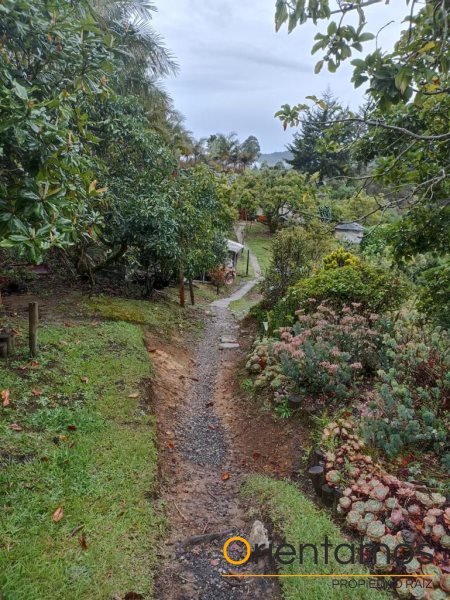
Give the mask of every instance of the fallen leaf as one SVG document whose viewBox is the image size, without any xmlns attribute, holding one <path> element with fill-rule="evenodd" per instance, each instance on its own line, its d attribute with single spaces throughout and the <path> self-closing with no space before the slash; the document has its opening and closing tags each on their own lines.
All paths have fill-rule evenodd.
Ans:
<svg viewBox="0 0 450 600">
<path fill-rule="evenodd" d="M 24 371 L 28 370 L 28 366 L 24 365 L 22 365 L 18 367 L 20 369 L 18 370 Z"/>
<path fill-rule="evenodd" d="M 43 393 L 41 389 L 37 388 L 32 390 L 32 395 L 36 397 L 38 397 L 42 396 Z"/>
<path fill-rule="evenodd" d="M 173 450 L 175 446 L 174 445 L 172 442 L 168 442 L 170 443 L 167 443 L 167 447 L 171 450 Z"/>
<path fill-rule="evenodd" d="M 212 559 L 214 560 L 210 560 L 210 564 L 213 566 L 218 566 L 220 564 L 220 560 L 218 559 Z"/>
<path fill-rule="evenodd" d="M 1 396 L 3 407 L 6 407 L 10 405 L 10 391 L 7 389 L 3 390 L 2 389 Z"/>
<path fill-rule="evenodd" d="M 22 427 L 16 423 L 13 423 L 9 425 L 9 429 L 19 432 L 22 431 Z"/>
<path fill-rule="evenodd" d="M 67 327 L 70 328 L 75 326 L 75 325 L 69 322 L 65 322 L 64 324 L 66 328 Z"/>
<path fill-rule="evenodd" d="M 86 383 L 89 381 L 88 377 L 84 376 L 81 376 L 80 379 L 81 382 Z"/>
<path fill-rule="evenodd" d="M 77 426 L 75 425 L 71 424 L 67 426 L 67 428 L 69 431 L 73 431 L 77 430 Z"/>
<path fill-rule="evenodd" d="M 53 522 L 57 523 L 58 522 L 62 519 L 64 515 L 64 511 L 62 507 L 58 507 L 53 514 L 52 517 Z"/>
<path fill-rule="evenodd" d="M 208 428 L 212 430 L 215 430 L 216 428 L 217 427 L 211 424 L 208 424 Z"/>
<path fill-rule="evenodd" d="M 222 481 L 227 481 L 230 477 L 230 473 L 228 472 L 224 472 L 222 475 Z"/>
<path fill-rule="evenodd" d="M 139 393 L 135 392 L 136 393 L 132 393 L 127 397 L 131 399 L 137 398 L 139 397 Z"/>
<path fill-rule="evenodd" d="M 87 550 L 88 548 L 88 547 L 85 536 L 83 533 L 79 538 L 79 542 L 81 547 L 83 550 Z"/>
<path fill-rule="evenodd" d="M 39 368 L 40 364 L 39 361 L 33 360 L 34 361 L 30 361 L 30 367 L 34 369 L 35 369 Z"/>
<path fill-rule="evenodd" d="M 129 592 L 125 594 L 124 599 L 125 600 L 144 600 L 144 596 L 141 594 L 134 592 Z"/>
</svg>

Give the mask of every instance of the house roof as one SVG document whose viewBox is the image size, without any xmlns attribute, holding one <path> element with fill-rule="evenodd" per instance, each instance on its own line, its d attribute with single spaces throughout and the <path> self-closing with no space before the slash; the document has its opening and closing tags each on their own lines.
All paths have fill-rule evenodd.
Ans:
<svg viewBox="0 0 450 600">
<path fill-rule="evenodd" d="M 239 243 L 232 240 L 227 240 L 227 247 L 229 251 L 235 254 L 239 254 L 243 251 L 244 247 L 243 245 Z"/>
<path fill-rule="evenodd" d="M 346 223 L 338 224 L 335 228 L 335 230 L 340 231 L 347 231 L 362 232 L 366 230 L 363 226 L 356 222 L 351 222 L 353 223 Z"/>
</svg>

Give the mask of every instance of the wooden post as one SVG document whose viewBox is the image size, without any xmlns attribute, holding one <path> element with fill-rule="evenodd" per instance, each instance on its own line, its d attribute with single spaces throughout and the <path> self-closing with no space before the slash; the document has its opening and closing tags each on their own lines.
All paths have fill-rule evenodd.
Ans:
<svg viewBox="0 0 450 600">
<path fill-rule="evenodd" d="M 192 280 L 190 278 L 189 283 L 189 288 L 191 305 L 195 305 L 194 289 Z"/>
<path fill-rule="evenodd" d="M 14 356 L 15 352 L 15 335 L 13 330 L 9 330 L 9 334 L 7 342 L 7 346 L 8 356 Z"/>
<path fill-rule="evenodd" d="M 249 259 L 250 251 L 248 248 L 247 257 L 246 274 L 247 277 L 249 274 Z"/>
<path fill-rule="evenodd" d="M 39 316 L 38 313 L 38 302 L 30 302 L 29 305 L 29 337 L 30 357 L 37 357 L 38 348 L 38 344 L 37 333 Z"/>
<path fill-rule="evenodd" d="M 179 272 L 179 294 L 180 306 L 184 308 L 185 306 L 185 299 L 184 278 L 184 266 L 182 261 L 180 261 Z"/>
<path fill-rule="evenodd" d="M 322 488 L 324 484 L 324 468 L 321 466 L 315 466 L 308 469 L 308 474 L 310 478 L 313 485 L 315 491 L 318 496 L 322 496 Z"/>
</svg>

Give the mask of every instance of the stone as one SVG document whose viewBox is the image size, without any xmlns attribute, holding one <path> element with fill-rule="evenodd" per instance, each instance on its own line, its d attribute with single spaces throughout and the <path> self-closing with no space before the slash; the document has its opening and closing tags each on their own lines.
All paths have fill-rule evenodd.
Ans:
<svg viewBox="0 0 450 600">
<path fill-rule="evenodd" d="M 220 342 L 223 343 L 236 343 L 237 341 L 235 336 L 223 336 L 220 338 Z"/>
<path fill-rule="evenodd" d="M 236 349 L 240 347 L 238 343 L 234 343 L 224 342 L 226 343 L 221 343 L 220 342 L 219 347 L 221 350 L 230 349 Z"/>
<path fill-rule="evenodd" d="M 249 537 L 248 541 L 253 552 L 256 544 L 260 550 L 268 550 L 270 544 L 267 530 L 261 521 L 255 520 L 252 527 Z"/>
</svg>

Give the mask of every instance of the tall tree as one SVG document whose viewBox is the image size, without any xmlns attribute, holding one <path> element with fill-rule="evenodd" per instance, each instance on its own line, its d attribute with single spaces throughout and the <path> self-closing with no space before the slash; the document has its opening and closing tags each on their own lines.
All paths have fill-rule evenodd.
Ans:
<svg viewBox="0 0 450 600">
<path fill-rule="evenodd" d="M 293 155 L 293 159 L 286 161 L 299 171 L 311 174 L 318 173 L 320 181 L 344 174 L 350 175 L 352 171 L 351 146 L 355 139 L 355 125 L 351 123 L 339 122 L 348 118 L 349 110 L 341 107 L 338 101 L 328 90 L 313 107 L 306 110 L 302 118 L 300 131 L 295 134 L 293 143 L 288 145 L 288 149 Z"/>
</svg>

